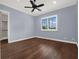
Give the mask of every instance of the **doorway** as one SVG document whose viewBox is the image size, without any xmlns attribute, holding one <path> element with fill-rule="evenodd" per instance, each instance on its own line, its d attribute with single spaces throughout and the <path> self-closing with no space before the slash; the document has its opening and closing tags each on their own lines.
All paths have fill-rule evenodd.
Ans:
<svg viewBox="0 0 79 59">
<path fill-rule="evenodd" d="M 6 40 L 8 44 L 8 13 L 7 13 L 4 11 L 0 11 L 0 41 Z"/>
</svg>

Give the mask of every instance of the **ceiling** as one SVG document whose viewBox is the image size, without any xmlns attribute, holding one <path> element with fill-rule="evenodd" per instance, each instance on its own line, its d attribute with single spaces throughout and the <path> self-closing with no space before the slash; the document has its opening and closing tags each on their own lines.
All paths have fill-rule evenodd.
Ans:
<svg viewBox="0 0 79 59">
<path fill-rule="evenodd" d="M 77 0 L 38 0 L 34 3 L 39 4 L 40 4 L 44 3 L 45 5 L 45 6 L 38 8 L 42 10 L 41 12 L 37 10 L 36 10 L 33 12 L 30 11 L 33 9 L 28 8 L 24 8 L 24 6 L 31 6 L 30 2 L 29 1 L 31 0 L 0 0 L 1 3 L 10 7 L 18 10 L 26 13 L 27 14 L 31 15 L 36 16 L 50 12 L 61 8 L 67 7 L 73 5 L 77 3 Z"/>
</svg>

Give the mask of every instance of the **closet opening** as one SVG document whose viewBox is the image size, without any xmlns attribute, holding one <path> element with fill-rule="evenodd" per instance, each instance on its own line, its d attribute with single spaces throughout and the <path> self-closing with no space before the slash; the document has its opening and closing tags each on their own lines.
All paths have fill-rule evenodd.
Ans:
<svg viewBox="0 0 79 59">
<path fill-rule="evenodd" d="M 9 38 L 8 33 L 9 35 L 8 30 L 9 32 L 8 28 L 9 29 L 8 25 L 9 17 L 9 13 L 5 11 L 0 11 L 0 41 L 4 43 L 4 42 L 8 43 L 8 38 L 9 40 L 8 36 Z"/>
</svg>

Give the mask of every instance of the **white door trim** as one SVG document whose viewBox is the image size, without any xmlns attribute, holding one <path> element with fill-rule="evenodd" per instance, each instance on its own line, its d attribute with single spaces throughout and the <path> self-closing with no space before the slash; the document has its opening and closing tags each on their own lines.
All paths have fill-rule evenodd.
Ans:
<svg viewBox="0 0 79 59">
<path fill-rule="evenodd" d="M 0 10 L 1 12 L 7 15 L 8 15 L 8 26 L 7 24 L 8 28 L 8 43 L 10 40 L 10 12 L 4 10 Z"/>
</svg>

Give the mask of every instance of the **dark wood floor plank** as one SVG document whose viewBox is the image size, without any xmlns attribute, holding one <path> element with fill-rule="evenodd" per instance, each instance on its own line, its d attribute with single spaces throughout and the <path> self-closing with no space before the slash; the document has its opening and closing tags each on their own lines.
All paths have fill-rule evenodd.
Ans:
<svg viewBox="0 0 79 59">
<path fill-rule="evenodd" d="M 40 38 L 33 38 L 31 39 L 22 41 L 13 43 L 7 43 L 7 41 L 1 41 L 1 47 L 0 45 L 1 53 L 1 59 L 79 59 L 77 58 L 78 52 L 77 54 L 78 50 L 76 49 L 78 49 L 76 45 L 75 44 L 71 44 L 62 42 L 55 41 L 42 39 Z"/>
</svg>

